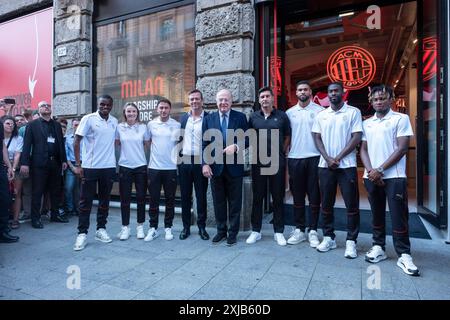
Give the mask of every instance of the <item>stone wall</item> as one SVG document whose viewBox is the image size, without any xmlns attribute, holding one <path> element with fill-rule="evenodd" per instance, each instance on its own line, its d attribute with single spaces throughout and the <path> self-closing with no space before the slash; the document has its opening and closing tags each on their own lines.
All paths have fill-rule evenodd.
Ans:
<svg viewBox="0 0 450 320">
<path fill-rule="evenodd" d="M 198 78 L 197 87 L 204 93 L 205 103 L 214 108 L 216 91 L 226 87 L 232 91 L 234 105 L 244 109 L 253 107 L 255 96 L 255 80 L 253 75 L 254 63 L 254 55 L 253 50 L 254 44 L 255 16 L 252 1 L 198 0 L 197 4 L 196 29 L 195 28 L 197 47 L 197 74 Z"/>
<path fill-rule="evenodd" d="M 38 10 L 43 9 L 52 5 L 53 1 L 51 0 L 22 0 L 8 1 L 2 0 L 0 4 L 0 22 L 2 22 L 12 18 L 27 14 L 34 11 Z"/>
<path fill-rule="evenodd" d="M 59 0 L 54 2 L 55 33 L 54 38 L 54 98 L 53 102 L 55 115 L 73 116 L 82 115 L 91 112 L 92 108 L 91 92 L 92 60 L 92 24 L 93 0 Z"/>
</svg>

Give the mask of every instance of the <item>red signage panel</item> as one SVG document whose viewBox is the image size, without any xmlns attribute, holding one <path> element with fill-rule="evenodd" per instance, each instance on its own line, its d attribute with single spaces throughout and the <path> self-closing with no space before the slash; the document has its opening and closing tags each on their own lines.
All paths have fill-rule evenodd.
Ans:
<svg viewBox="0 0 450 320">
<path fill-rule="evenodd" d="M 52 97 L 52 70 L 53 48 L 53 9 L 51 8 L 45 10 L 0 24 L 0 38 L 2 45 L 0 52 L 0 98 L 15 98 L 16 104 L 10 112 L 12 115 L 20 113 L 26 108 L 36 109 L 39 101 L 45 100 L 51 103 Z M 0 110 L 0 116 L 4 114 Z"/>
</svg>

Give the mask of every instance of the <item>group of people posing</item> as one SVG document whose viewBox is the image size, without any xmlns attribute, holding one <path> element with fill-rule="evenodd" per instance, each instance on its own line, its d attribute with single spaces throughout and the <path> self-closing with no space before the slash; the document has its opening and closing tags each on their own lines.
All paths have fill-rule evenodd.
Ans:
<svg viewBox="0 0 450 320">
<path fill-rule="evenodd" d="M 217 232 L 211 241 L 216 244 L 225 241 L 230 246 L 236 244 L 240 221 L 245 150 L 250 148 L 256 156 L 251 167 L 253 199 L 251 218 L 252 230 L 246 240 L 246 244 L 255 244 L 262 236 L 263 200 L 269 188 L 272 201 L 274 238 L 278 245 L 294 245 L 306 241 L 319 252 L 326 252 L 336 248 L 333 210 L 338 185 L 347 208 L 347 233 L 344 257 L 352 259 L 357 258 L 357 241 L 360 223 L 356 149 L 360 145 L 360 156 L 365 168 L 363 177 L 373 216 L 373 246 L 365 255 L 366 261 L 373 263 L 386 259 L 385 248 L 386 229 L 385 225 L 386 199 L 391 213 L 394 247 L 398 257 L 397 265 L 408 275 L 419 276 L 419 271 L 411 259 L 408 229 L 408 212 L 406 162 L 409 139 L 413 134 L 408 116 L 391 110 L 394 98 L 393 89 L 382 84 L 371 88 L 368 100 L 376 113 L 363 122 L 360 110 L 343 102 L 344 90 L 341 83 L 333 83 L 328 86 L 329 107 L 325 109 L 311 101 L 312 91 L 308 81 L 301 81 L 295 86 L 298 103 L 284 112 L 274 107 L 274 95 L 270 87 L 263 87 L 258 92 L 260 108 L 248 116 L 231 108 L 233 100 L 231 92 L 225 88 L 216 94 L 217 111 L 208 112 L 203 109 L 203 95 L 198 89 L 192 90 L 188 96 L 190 111 L 183 115 L 179 122 L 171 117 L 171 102 L 165 98 L 158 101 L 157 110 L 159 116 L 146 125 L 139 122 L 139 110 L 134 103 L 127 103 L 123 109 L 123 123 L 110 115 L 114 101 L 108 94 L 98 97 L 98 111 L 83 117 L 74 134 L 73 148 L 74 152 L 73 173 L 82 178 L 80 196 L 78 234 L 74 247 L 77 252 L 86 246 L 92 203 L 96 192 L 98 197 L 96 240 L 107 243 L 112 241 L 106 230 L 110 195 L 116 172 L 115 144 L 120 146 L 119 177 L 122 223 L 118 239 L 125 240 L 130 237 L 130 204 L 133 183 L 136 191 L 137 213 L 136 237 L 150 242 L 159 236 L 158 225 L 160 195 L 163 188 L 165 201 L 164 232 L 166 241 L 175 238 L 172 231 L 176 187 L 179 180 L 181 195 L 183 228 L 178 238 L 183 240 L 190 237 L 192 198 L 193 188 L 195 193 L 198 234 L 204 240 L 211 238 L 206 230 L 208 182 L 211 186 Z M 32 135 L 33 152 L 21 157 L 21 172 L 29 167 L 61 172 L 67 160 L 65 150 L 59 146 L 62 140 L 59 127 L 41 120 L 40 130 Z M 287 240 L 284 236 L 284 201 L 286 170 L 289 175 L 289 184 L 294 202 L 295 229 Z M 150 226 L 145 234 L 144 227 L 147 189 L 150 196 L 149 210 Z M 232 134 L 238 132 L 256 131 L 256 145 L 249 143 L 248 135 Z M 42 225 L 33 205 L 32 212 L 32 226 Z M 323 239 L 317 231 L 320 213 L 323 221 Z M 37 148 L 34 138 L 39 135 L 47 141 Z M 272 162 L 263 159 L 260 150 L 264 146 Z M 306 195 L 308 199 L 310 218 L 306 219 Z M 38 160 L 41 150 L 46 156 L 45 163 Z M 273 173 L 266 170 L 275 162 L 277 166 Z M 144 152 L 150 147 L 150 158 L 148 163 Z"/>
</svg>

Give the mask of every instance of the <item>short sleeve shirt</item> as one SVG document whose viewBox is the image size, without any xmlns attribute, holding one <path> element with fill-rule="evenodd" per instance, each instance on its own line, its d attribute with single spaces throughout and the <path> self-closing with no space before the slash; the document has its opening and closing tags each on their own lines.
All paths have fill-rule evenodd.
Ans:
<svg viewBox="0 0 450 320">
<path fill-rule="evenodd" d="M 177 143 L 179 139 L 181 126 L 179 122 L 171 118 L 164 122 L 158 117 L 147 124 L 148 131 L 151 142 L 150 157 L 148 167 L 149 169 L 166 170 L 176 170 L 177 166 L 177 158 L 178 154 L 177 149 Z"/>
<path fill-rule="evenodd" d="M 363 136 L 362 140 L 367 142 L 368 152 L 372 167 L 377 168 L 381 166 L 394 152 L 398 147 L 397 137 L 402 137 L 413 136 L 413 132 L 409 118 L 407 115 L 390 110 L 383 118 L 379 119 L 375 115 L 363 122 Z M 383 179 L 398 178 L 406 178 L 406 154 L 394 165 L 384 171 L 383 175 Z M 365 170 L 363 178 L 367 178 L 367 171 Z"/>
<path fill-rule="evenodd" d="M 147 128 L 145 124 L 137 123 L 131 126 L 125 122 L 118 124 L 116 132 L 116 140 L 120 140 L 120 152 L 119 165 L 124 167 L 131 168 L 131 169 L 147 165 L 146 156 L 145 158 L 144 142 L 149 140 L 149 134 Z"/>
<path fill-rule="evenodd" d="M 115 134 L 118 122 L 116 118 L 110 115 L 109 115 L 107 120 L 103 119 L 98 112 L 90 114 L 83 117 L 76 131 L 76 135 L 83 136 L 82 160 L 82 168 L 95 169 L 116 168 L 115 148 L 114 149 Z"/>
<path fill-rule="evenodd" d="M 23 138 L 19 136 L 16 136 L 12 138 L 8 148 L 8 156 L 10 161 L 13 161 L 15 153 L 17 152 L 20 153 L 22 152 L 23 144 Z M 7 146 L 9 141 L 9 138 L 5 138 L 4 141 L 4 145 Z"/>
<path fill-rule="evenodd" d="M 320 156 L 320 152 L 316 148 L 311 130 L 315 119 L 319 113 L 325 109 L 311 101 L 305 108 L 301 107 L 297 104 L 285 112 L 289 118 L 292 131 L 291 145 L 288 158 L 301 159 Z"/>
<path fill-rule="evenodd" d="M 360 110 L 345 103 L 339 110 L 335 111 L 330 107 L 329 107 L 318 114 L 312 128 L 312 132 L 321 134 L 322 141 L 326 151 L 330 157 L 336 157 L 345 147 L 351 139 L 352 133 L 358 132 L 362 132 L 362 118 Z M 339 167 L 340 169 L 353 167 L 357 167 L 356 154 L 356 150 L 353 150 L 352 152 L 342 159 L 341 159 Z M 319 167 L 324 168 L 328 167 L 326 160 L 321 155 L 319 163 Z"/>
<path fill-rule="evenodd" d="M 277 160 L 279 165 L 283 165 L 285 163 L 284 142 L 285 138 L 291 136 L 291 129 L 289 119 L 284 111 L 273 109 L 269 116 L 267 118 L 262 111 L 256 111 L 250 115 L 249 122 L 249 128 L 256 129 L 257 143 L 257 149 L 252 152 L 257 152 L 258 165 L 270 165 L 270 163 L 261 163 L 261 152 L 269 158 L 273 155 L 271 155 L 272 146 L 276 147 L 278 159 Z M 278 136 L 278 140 L 274 137 L 276 129 Z M 266 130 L 266 135 L 261 134 L 263 130 Z M 265 136 L 267 140 L 261 140 Z"/>
</svg>

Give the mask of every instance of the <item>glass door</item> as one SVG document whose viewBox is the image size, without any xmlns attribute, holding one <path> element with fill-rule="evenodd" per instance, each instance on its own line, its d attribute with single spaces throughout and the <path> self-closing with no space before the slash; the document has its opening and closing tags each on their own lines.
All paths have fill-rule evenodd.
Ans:
<svg viewBox="0 0 450 320">
<path fill-rule="evenodd" d="M 443 181 L 444 177 L 443 171 L 444 133 L 444 111 L 443 107 L 444 95 L 442 74 L 441 51 L 442 50 L 440 32 L 444 27 L 441 22 L 440 12 L 442 1 L 434 0 L 419 1 L 420 8 L 419 43 L 419 70 L 419 99 L 418 122 L 418 155 L 417 159 L 418 177 L 418 200 L 419 210 L 422 215 L 438 227 L 444 227 L 446 223 L 446 217 L 443 209 L 444 203 Z"/>
</svg>

